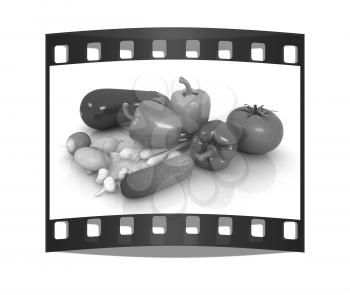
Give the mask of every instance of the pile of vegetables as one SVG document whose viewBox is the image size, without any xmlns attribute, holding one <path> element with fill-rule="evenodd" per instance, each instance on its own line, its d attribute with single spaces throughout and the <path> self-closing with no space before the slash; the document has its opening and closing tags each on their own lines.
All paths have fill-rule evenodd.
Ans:
<svg viewBox="0 0 350 295">
<path fill-rule="evenodd" d="M 174 92 L 170 100 L 165 96 L 156 92 L 131 90 L 111 89 L 102 89 L 91 92 L 82 100 L 80 110 L 83 121 L 90 127 L 101 130 L 129 125 L 129 136 L 134 141 L 126 143 L 113 137 L 106 137 L 93 141 L 86 133 L 80 132 L 74 133 L 68 138 L 66 146 L 68 151 L 79 165 L 88 173 L 97 173 L 96 182 L 104 186 L 95 196 L 99 196 L 104 192 L 115 192 L 120 188 L 123 195 L 129 198 L 138 198 L 148 195 L 182 180 L 191 175 L 194 166 L 213 171 L 225 169 L 229 165 L 237 150 L 254 154 L 260 154 L 268 152 L 277 147 L 283 138 L 283 125 L 274 112 L 262 107 L 245 105 L 232 111 L 225 122 L 219 120 L 209 121 L 211 103 L 209 95 L 201 89 L 193 89 L 188 81 L 181 77 L 178 81 L 185 85 L 185 89 Z"/>
<path fill-rule="evenodd" d="M 184 149 L 188 144 L 187 142 L 181 143 L 171 149 L 152 149 L 143 147 L 135 142 L 126 141 L 126 144 L 123 145 L 124 141 L 121 141 L 112 137 L 104 137 L 94 141 L 91 140 L 88 134 L 82 132 L 78 132 L 73 134 L 68 138 L 66 146 L 68 151 L 73 155 L 75 161 L 89 174 L 97 173 L 96 182 L 104 187 L 95 196 L 99 196 L 104 192 L 116 192 L 127 175 L 131 173 L 149 168 L 156 167 L 160 162 L 177 158 L 181 158 L 182 154 L 179 150 Z"/>
</svg>

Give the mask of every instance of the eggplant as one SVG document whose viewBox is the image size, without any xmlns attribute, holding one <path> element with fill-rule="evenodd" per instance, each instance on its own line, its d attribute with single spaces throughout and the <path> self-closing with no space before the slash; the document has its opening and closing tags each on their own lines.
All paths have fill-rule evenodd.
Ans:
<svg viewBox="0 0 350 295">
<path fill-rule="evenodd" d="M 163 104 L 169 107 L 171 106 L 170 100 L 164 95 L 155 91 L 130 90 L 126 89 L 97 89 L 88 93 L 83 99 L 80 105 L 80 114 L 83 121 L 86 125 L 94 129 L 103 130 L 111 128 L 130 124 L 130 119 L 124 113 L 122 107 L 123 103 L 127 103 L 129 107 L 129 113 L 133 114 L 138 104 L 143 101 L 150 100 Z"/>
</svg>

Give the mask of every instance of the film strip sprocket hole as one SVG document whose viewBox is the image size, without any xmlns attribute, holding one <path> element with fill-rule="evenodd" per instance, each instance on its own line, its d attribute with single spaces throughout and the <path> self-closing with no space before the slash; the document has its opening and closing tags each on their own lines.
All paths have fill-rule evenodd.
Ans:
<svg viewBox="0 0 350 295">
<path fill-rule="evenodd" d="M 100 247 L 131 246 L 153 246 L 176 245 L 216 246 L 233 247 L 246 247 L 264 249 L 282 249 L 286 251 L 297 251 L 300 246 L 300 237 L 303 233 L 300 228 L 300 221 L 256 217 L 234 216 L 196 215 L 173 214 L 169 215 L 144 215 L 122 216 L 107 216 L 80 218 L 65 220 L 49 221 L 49 230 L 54 235 L 49 237 L 49 242 L 52 247 L 49 251 L 59 251 L 65 249 L 73 250 Z"/>
<path fill-rule="evenodd" d="M 226 60 L 252 62 L 261 62 L 302 66 L 303 62 L 303 35 L 272 32 L 214 29 L 205 29 L 195 28 L 191 29 L 169 28 L 153 28 L 151 29 L 133 29 L 98 31 L 63 33 L 47 35 L 50 46 L 47 53 L 47 59 L 48 65 L 54 65 L 95 62 L 129 60 L 166 59 L 181 59 Z"/>
<path fill-rule="evenodd" d="M 237 247 L 267 249 L 289 251 L 304 251 L 304 34 L 222 29 L 188 28 L 141 28 L 137 29 L 124 29 L 46 34 L 46 251 L 57 251 L 111 247 L 183 245 Z M 215 61 L 232 63 L 232 67 L 248 64 L 281 65 L 277 70 L 290 66 L 298 68 L 298 104 L 299 108 L 298 135 L 300 139 L 297 149 L 299 154 L 298 189 L 298 218 L 268 216 L 257 214 L 227 214 L 227 210 L 217 215 L 218 210 L 204 214 L 201 210 L 188 212 L 174 211 L 174 213 L 156 211 L 143 213 L 141 209 L 136 213 L 121 214 L 118 210 L 115 214 L 90 214 L 73 216 L 69 213 L 67 217 L 52 215 L 52 208 L 57 202 L 51 199 L 54 178 L 52 157 L 56 150 L 51 147 L 55 135 L 52 128 L 55 124 L 53 110 L 56 87 L 54 80 L 61 76 L 55 72 L 59 68 L 68 71 L 74 66 L 93 64 L 98 67 L 109 62 L 117 62 L 120 68 L 125 62 L 148 61 L 158 63 L 159 59 L 165 62 L 176 62 Z M 249 163 L 253 160 L 242 157 L 250 171 L 257 166 Z M 211 202 L 205 200 L 196 203 L 202 206 Z M 262 159 L 262 168 L 270 160 Z M 255 193 L 246 189 L 245 193 L 251 196 Z M 85 182 L 79 188 L 88 186 Z M 184 191 L 189 191 L 185 184 Z M 282 190 L 279 197 L 283 198 Z"/>
<path fill-rule="evenodd" d="M 218 45 L 217 58 L 225 60 L 235 60 L 233 56 L 233 49 L 231 41 L 218 41 Z M 86 54 L 86 61 L 103 61 L 101 54 L 101 43 L 99 42 L 87 43 Z M 283 50 L 283 62 L 287 64 L 297 64 L 298 60 L 298 48 L 294 45 L 284 45 Z M 55 45 L 54 62 L 57 64 L 63 64 L 69 62 L 69 45 Z M 158 59 L 167 57 L 166 47 L 167 41 L 165 40 L 152 40 L 152 57 Z M 134 41 L 121 41 L 120 44 L 119 59 L 134 59 Z M 186 58 L 200 58 L 200 40 L 186 40 L 186 48 L 185 50 Z M 265 62 L 265 43 L 251 43 L 251 61 L 256 61 Z"/>
</svg>

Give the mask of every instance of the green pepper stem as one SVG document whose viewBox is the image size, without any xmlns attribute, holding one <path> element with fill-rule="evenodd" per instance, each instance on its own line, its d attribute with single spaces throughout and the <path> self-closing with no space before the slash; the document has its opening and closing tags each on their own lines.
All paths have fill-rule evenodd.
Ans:
<svg viewBox="0 0 350 295">
<path fill-rule="evenodd" d="M 125 103 L 122 104 L 122 109 L 124 113 L 125 117 L 131 120 L 133 120 L 134 116 L 130 114 L 132 113 L 129 112 L 128 106 L 129 108 L 129 104 L 125 102 Z"/>
<path fill-rule="evenodd" d="M 189 141 L 191 139 L 191 135 L 185 132 L 184 132 L 180 134 L 179 141 L 181 142 L 185 141 Z"/>
<path fill-rule="evenodd" d="M 184 84 L 186 88 L 185 95 L 189 95 L 193 94 L 193 91 L 190 84 L 185 78 L 181 77 L 179 79 L 179 83 Z"/>
</svg>

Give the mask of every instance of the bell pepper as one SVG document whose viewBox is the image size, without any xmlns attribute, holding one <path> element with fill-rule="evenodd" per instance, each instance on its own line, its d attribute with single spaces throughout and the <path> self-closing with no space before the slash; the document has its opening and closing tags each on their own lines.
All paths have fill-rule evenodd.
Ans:
<svg viewBox="0 0 350 295">
<path fill-rule="evenodd" d="M 237 145 L 239 138 L 232 134 L 225 122 L 218 120 L 213 120 L 200 128 L 191 141 L 190 149 L 192 157 L 196 165 L 201 168 L 214 171 L 222 170 L 228 166 L 235 154 L 237 149 Z"/>
<path fill-rule="evenodd" d="M 146 147 L 159 148 L 169 148 L 179 143 L 181 138 L 186 138 L 187 134 L 183 130 L 182 120 L 181 116 L 169 108 L 162 104 L 157 102 L 148 100 L 140 103 L 132 116 L 128 110 L 128 104 L 123 104 L 123 109 L 126 117 L 128 117 L 131 121 L 129 131 L 129 136 L 137 142 Z"/>
<path fill-rule="evenodd" d="M 179 82 L 185 85 L 185 89 L 174 92 L 171 98 L 172 109 L 179 114 L 180 114 L 183 120 L 183 125 L 184 129 L 188 134 L 192 134 L 202 126 L 208 122 L 211 104 L 209 95 L 204 91 L 200 89 L 192 89 L 190 84 L 187 80 L 180 76 Z"/>
</svg>

